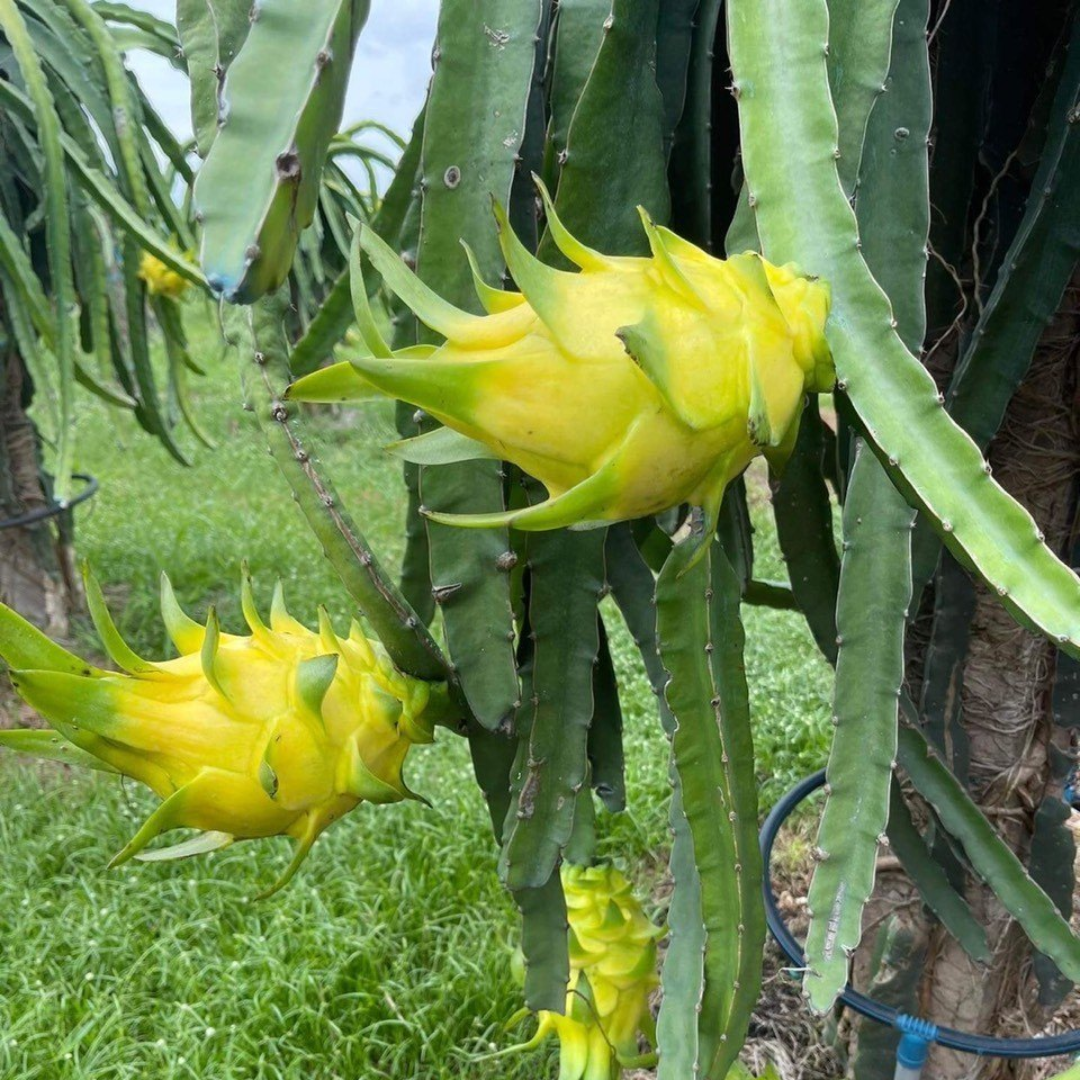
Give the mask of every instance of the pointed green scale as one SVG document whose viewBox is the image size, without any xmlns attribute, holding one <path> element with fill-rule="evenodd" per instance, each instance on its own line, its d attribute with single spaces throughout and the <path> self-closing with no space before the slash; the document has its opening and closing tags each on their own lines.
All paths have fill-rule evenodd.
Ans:
<svg viewBox="0 0 1080 1080">
<path fill-rule="evenodd" d="M 421 281 L 374 230 L 362 225 L 359 243 L 389 287 L 416 315 L 426 326 L 445 337 L 461 344 L 488 343 L 491 335 L 490 325 L 483 316 L 474 315 L 450 304 Z"/>
<path fill-rule="evenodd" d="M 89 675 L 98 673 L 98 669 L 92 668 L 78 657 L 52 642 L 48 637 L 7 605 L 0 603 L 0 657 L 13 669 L 63 672 L 72 675 Z"/>
<path fill-rule="evenodd" d="M 621 327 L 616 331 L 616 336 L 622 343 L 627 354 L 641 369 L 660 393 L 668 407 L 685 423 L 692 428 L 699 429 L 702 425 L 702 418 L 697 410 L 686 408 L 675 384 L 675 374 L 656 322 L 655 316 L 650 310 L 638 324 Z M 710 426 L 710 417 L 705 420 L 704 426 Z"/>
<path fill-rule="evenodd" d="M 183 825 L 183 820 L 194 798 L 204 788 L 209 789 L 213 781 L 213 770 L 208 770 L 172 794 L 157 807 L 132 838 L 109 862 L 108 869 L 114 869 L 132 859 L 160 834 Z"/>
<path fill-rule="evenodd" d="M 363 273 L 361 240 L 362 226 L 356 222 L 351 242 L 349 268 L 351 298 L 357 324 L 360 334 L 372 355 L 382 358 L 389 358 L 394 354 L 385 340 L 377 324 L 371 309 Z M 378 236 L 373 230 L 373 235 Z"/>
<path fill-rule="evenodd" d="M 88 564 L 84 562 L 82 568 L 82 574 L 89 614 L 104 648 L 112 660 L 123 670 L 130 673 L 152 678 L 159 671 L 158 666 L 140 657 L 127 645 L 115 624 L 109 611 L 99 583 L 90 570 Z"/>
<path fill-rule="evenodd" d="M 323 701 L 333 682 L 336 675 L 339 659 L 337 653 L 305 659 L 298 664 L 296 678 L 296 693 L 299 701 L 312 718 L 316 720 L 322 725 L 322 707 Z"/>
<path fill-rule="evenodd" d="M 231 834 L 218 831 L 205 831 L 181 843 L 162 848 L 141 851 L 134 856 L 137 861 L 149 863 L 180 860 L 220 850 L 232 844 L 235 839 Z"/>
<path fill-rule="evenodd" d="M 270 626 L 274 633 L 295 634 L 303 634 L 307 630 L 287 611 L 282 580 L 278 579 L 275 584 L 271 603 Z"/>
<path fill-rule="evenodd" d="M 761 448 L 775 448 L 787 443 L 790 449 L 797 434 L 797 424 L 805 394 L 805 381 L 803 372 L 790 356 L 775 357 L 755 344 L 754 339 L 748 336 L 746 342 L 748 373 L 751 391 L 748 418 L 748 432 L 752 441 Z"/>
<path fill-rule="evenodd" d="M 109 737 L 116 736 L 119 727 L 127 722 L 118 713 L 117 690 L 110 681 L 67 672 L 12 669 L 9 674 L 12 685 L 23 699 L 64 736 L 77 745 L 88 743 L 87 749 L 92 749 L 96 736 Z"/>
<path fill-rule="evenodd" d="M 644 207 L 639 205 L 637 209 L 647 236 L 654 263 L 666 285 L 687 303 L 703 311 L 707 311 L 709 307 L 708 303 L 678 265 L 668 247 L 664 237 Z"/>
<path fill-rule="evenodd" d="M 493 287 L 484 279 L 475 253 L 470 245 L 463 238 L 462 243 L 469 265 L 478 299 L 488 314 L 499 314 L 516 307 L 525 302 L 524 296 L 517 292 L 510 292 Z"/>
<path fill-rule="evenodd" d="M 421 465 L 440 465 L 472 460 L 499 460 L 499 456 L 483 443 L 447 427 L 441 427 L 418 436 L 389 444 L 385 449 L 391 454 L 405 461 Z"/>
<path fill-rule="evenodd" d="M 160 599 L 162 618 L 170 639 L 180 654 L 185 655 L 196 652 L 201 648 L 205 633 L 205 628 L 186 614 L 181 607 L 177 599 L 171 582 L 166 573 L 162 572 L 160 579 Z"/>
<path fill-rule="evenodd" d="M 279 789 L 279 779 L 276 770 L 268 758 L 273 744 L 271 743 L 260 762 L 258 768 L 258 782 L 269 798 L 275 799 Z"/>
<path fill-rule="evenodd" d="M 354 741 L 348 746 L 347 771 L 343 788 L 357 797 L 375 804 L 387 804 L 399 801 L 404 796 L 408 797 L 412 795 L 403 785 L 399 788 L 387 783 L 374 775 L 364 762 L 358 746 Z"/>
<path fill-rule="evenodd" d="M 246 561 L 242 564 L 241 587 L 241 602 L 243 616 L 253 636 L 257 638 L 265 639 L 269 636 L 270 631 L 263 621 L 254 600 L 251 575 Z"/>
<path fill-rule="evenodd" d="M 325 606 L 320 604 L 317 609 L 318 615 L 318 624 L 321 643 L 327 654 L 340 654 L 342 646 L 338 638 L 328 611 Z"/>
<path fill-rule="evenodd" d="M 322 825 L 316 813 L 313 811 L 308 814 L 304 831 L 296 844 L 292 858 L 282 875 L 266 890 L 257 895 L 254 899 L 259 901 L 268 899 L 284 888 L 291 881 L 310 852 L 321 830 Z"/>
<path fill-rule="evenodd" d="M 217 665 L 217 657 L 220 645 L 220 627 L 215 608 L 211 607 L 208 612 L 206 628 L 200 651 L 200 660 L 203 673 L 208 683 L 223 697 L 228 699 L 229 695 L 225 691 L 220 680 Z"/>
<path fill-rule="evenodd" d="M 450 417 L 460 423 L 469 423 L 485 402 L 485 387 L 506 363 L 501 358 L 457 361 L 436 357 L 407 358 L 399 354 L 393 358 L 357 357 L 349 362 L 367 380 L 388 395 L 407 401 L 435 416 Z M 300 388 L 307 378 L 293 385 Z"/>
<path fill-rule="evenodd" d="M 563 494 L 526 508 L 486 514 L 448 514 L 427 510 L 424 514 L 429 520 L 462 528 L 488 528 L 500 525 L 507 525 L 523 531 L 543 531 L 573 526 L 583 522 L 597 521 L 603 518 L 605 509 L 615 505 L 620 495 L 622 450 L 595 473 Z"/>
<path fill-rule="evenodd" d="M 534 174 L 533 179 L 541 196 L 545 213 L 547 231 L 558 250 L 575 265 L 584 271 L 603 271 L 611 269 L 615 265 L 616 260 L 601 253 L 583 243 L 571 234 L 559 216 L 547 187 L 539 176 Z"/>
<path fill-rule="evenodd" d="M 374 400 L 384 398 L 384 393 L 366 378 L 351 361 L 343 361 L 315 371 L 290 384 L 285 391 L 285 397 L 290 400 L 312 403 L 332 404 L 347 401 Z"/>
<path fill-rule="evenodd" d="M 55 731 L 32 729 L 0 730 L 0 747 L 11 751 L 75 766 L 116 774 L 118 770 L 92 753 L 68 741 Z"/>
<path fill-rule="evenodd" d="M 565 294 L 572 286 L 575 274 L 553 268 L 539 261 L 524 245 L 511 227 L 505 208 L 497 201 L 493 208 L 498 227 L 499 244 L 510 273 L 529 306 L 555 335 L 559 337 L 560 316 Z"/>
</svg>

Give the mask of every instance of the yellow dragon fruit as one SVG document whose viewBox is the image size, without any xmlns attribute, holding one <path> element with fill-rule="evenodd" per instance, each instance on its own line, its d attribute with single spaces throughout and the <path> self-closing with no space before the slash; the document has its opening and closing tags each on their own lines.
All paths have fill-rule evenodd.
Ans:
<svg viewBox="0 0 1080 1080">
<path fill-rule="evenodd" d="M 190 282 L 169 267 L 165 263 L 149 252 L 144 252 L 141 257 L 138 275 L 146 284 L 149 292 L 153 295 L 159 295 L 173 299 L 179 298 L 190 286 Z"/>
<path fill-rule="evenodd" d="M 539 1012 L 539 1028 L 530 1041 L 502 1053 L 533 1049 L 554 1031 L 560 1041 L 560 1080 L 617 1080 L 624 1068 L 653 1064 L 655 1055 L 639 1050 L 639 1035 L 655 1046 L 655 1027 L 650 1008 L 650 996 L 659 983 L 657 972 L 657 941 L 665 932 L 649 921 L 623 873 L 611 866 L 580 867 L 564 863 L 561 873 L 568 911 L 570 975 L 564 1016 L 548 1011 Z"/>
<path fill-rule="evenodd" d="M 359 325 L 371 356 L 359 356 L 301 379 L 288 391 L 295 400 L 338 401 L 384 393 L 421 407 L 447 427 L 395 445 L 400 456 L 424 465 L 487 456 L 512 462 L 547 486 L 548 501 L 496 514 L 428 516 L 462 526 L 510 525 L 527 531 L 637 518 L 687 503 L 702 508 L 710 536 L 725 487 L 761 452 L 780 466 L 793 445 L 805 393 L 830 390 L 836 375 L 823 331 L 831 297 L 827 285 L 747 252 L 722 262 L 641 215 L 652 253 L 649 258 L 606 256 L 581 244 L 563 227 L 542 184 L 549 231 L 561 251 L 581 272 L 564 272 L 537 261 L 514 235 L 501 208 L 496 207 L 502 252 L 520 293 L 498 291 L 482 281 L 470 256 L 476 288 L 487 315 L 477 316 L 451 306 L 422 284 L 372 230 L 363 228 L 358 242 L 391 289 L 446 343 L 391 352 L 375 326 L 359 276 L 359 256 L 353 259 L 353 287 Z"/>
<path fill-rule="evenodd" d="M 278 584 L 268 627 L 256 610 L 246 569 L 242 581 L 243 610 L 251 636 L 221 633 L 213 608 L 204 627 L 180 609 L 167 577 L 162 577 L 162 619 L 180 657 L 160 663 L 143 660 L 126 645 L 111 619 L 96 579 L 85 573 L 88 607 L 106 650 L 122 672 L 95 669 L 51 641 L 5 605 L 0 605 L 0 656 L 9 664 L 11 681 L 17 692 L 51 724 L 53 730 L 0 731 L 0 746 L 126 775 L 149 786 L 163 801 L 110 865 L 118 865 L 133 857 L 147 861 L 188 856 L 224 847 L 233 841 L 287 834 L 298 841 L 292 863 L 266 896 L 290 881 L 320 832 L 362 802 L 387 803 L 414 797 L 401 778 L 404 760 L 411 745 L 433 741 L 433 724 L 449 711 L 444 689 L 399 673 L 377 641 L 369 640 L 355 623 L 346 639 L 338 637 L 322 608 L 316 633 L 289 616 Z M 179 827 L 198 829 L 201 834 L 170 848 L 143 850 L 161 833 Z"/>
</svg>

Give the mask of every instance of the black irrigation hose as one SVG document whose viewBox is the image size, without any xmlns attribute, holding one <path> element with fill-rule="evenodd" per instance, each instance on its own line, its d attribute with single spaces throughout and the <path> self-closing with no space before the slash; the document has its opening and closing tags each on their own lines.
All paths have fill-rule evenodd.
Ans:
<svg viewBox="0 0 1080 1080">
<path fill-rule="evenodd" d="M 763 887 L 766 916 L 769 928 L 780 947 L 792 963 L 800 969 L 805 967 L 805 957 L 801 947 L 784 922 L 772 889 L 769 871 L 772 849 L 780 828 L 797 805 L 813 792 L 825 784 L 825 770 L 821 770 L 800 782 L 777 803 L 766 819 L 760 834 L 760 845 L 766 870 Z M 997 1038 L 972 1034 L 945 1027 L 937 1027 L 935 1041 L 945 1047 L 973 1054 L 1009 1058 L 1031 1058 L 1073 1054 L 1080 1052 L 1080 1030 L 1039 1038 Z M 848 986 L 840 995 L 840 1000 L 855 1011 L 885 1025 L 896 1026 L 902 1015 L 897 1009 L 880 1003 Z"/>
<path fill-rule="evenodd" d="M 74 473 L 73 478 L 83 481 L 85 485 L 82 491 L 65 504 L 61 504 L 53 502 L 46 506 L 14 518 L 0 520 L 0 530 L 11 528 L 27 526 L 57 516 L 94 496 L 100 487 L 97 479 L 90 474 Z"/>
</svg>

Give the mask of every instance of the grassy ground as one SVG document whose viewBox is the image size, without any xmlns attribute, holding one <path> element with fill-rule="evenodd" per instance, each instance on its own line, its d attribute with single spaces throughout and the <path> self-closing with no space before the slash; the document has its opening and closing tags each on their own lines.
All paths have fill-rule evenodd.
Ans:
<svg viewBox="0 0 1080 1080">
<path fill-rule="evenodd" d="M 520 1003 L 508 962 L 514 943 L 512 907 L 496 881 L 487 821 L 461 741 L 445 734 L 410 758 L 410 783 L 434 803 L 361 809 L 323 836 L 294 885 L 265 904 L 247 902 L 286 865 L 287 844 L 267 840 L 187 863 L 103 869 L 154 803 L 134 786 L 0 761 L 0 1076 L 7 1080 L 243 1080 L 496 1077 L 506 1080 L 554 1076 L 553 1049 L 493 1062 L 474 1058 L 513 1041 L 501 1025 Z M 310 622 L 320 601 L 344 624 L 349 608 L 241 405 L 236 358 L 219 361 L 213 330 L 206 329 L 198 350 L 212 372 L 197 388 L 200 416 L 219 444 L 216 452 L 195 451 L 193 468 L 181 469 L 127 420 L 86 403 L 79 433 L 79 466 L 100 476 L 103 490 L 79 521 L 79 545 L 114 598 L 121 627 L 137 650 L 166 655 L 156 598 L 158 573 L 167 568 L 180 597 L 197 617 L 215 602 L 227 629 L 239 630 L 238 563 L 248 557 L 265 607 L 275 578 L 282 577 L 293 614 Z M 769 804 L 797 777 L 822 764 L 827 743 L 829 674 L 797 616 L 752 609 L 746 615 L 761 791 Z M 647 887 L 661 875 L 666 841 L 666 756 L 652 697 L 615 615 L 610 621 L 624 697 L 631 810 L 617 817 L 601 814 L 604 854 L 624 861 Z M 399 557 L 402 502 L 397 468 L 378 448 L 392 435 L 386 409 L 372 408 L 322 422 L 322 455 L 355 517 L 391 563 Z M 765 507 L 756 504 L 760 576 L 783 577 Z"/>
</svg>

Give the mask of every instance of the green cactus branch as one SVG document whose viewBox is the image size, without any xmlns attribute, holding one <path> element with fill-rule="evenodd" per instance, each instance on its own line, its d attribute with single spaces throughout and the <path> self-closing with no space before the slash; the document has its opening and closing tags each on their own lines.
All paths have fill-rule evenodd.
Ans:
<svg viewBox="0 0 1080 1080">
<path fill-rule="evenodd" d="M 986 932 L 975 916 L 966 900 L 953 886 L 916 827 L 898 784 L 894 779 L 891 790 L 888 829 L 887 833 L 890 847 L 917 888 L 922 899 L 946 928 L 976 962 L 987 963 L 991 958 Z"/>
<path fill-rule="evenodd" d="M 288 299 L 280 295 L 266 299 L 253 307 L 250 318 L 251 355 L 243 368 L 250 401 L 277 463 L 294 494 L 300 508 L 346 588 L 397 665 L 408 674 L 434 681 L 447 679 L 447 665 L 435 641 L 401 595 L 345 509 L 329 481 L 319 471 L 316 458 L 298 415 L 299 406 L 282 401 L 289 374 L 287 347 L 282 326 Z"/>
<path fill-rule="evenodd" d="M 203 226 L 201 259 L 210 289 L 232 303 L 249 303 L 279 286 L 289 272 L 299 237 L 314 217 L 326 150 L 340 123 L 354 46 L 368 13 L 368 0 L 310 0 L 300 7 L 289 0 L 264 0 L 255 6 L 251 27 L 223 79 L 217 132 L 194 186 L 196 213 Z M 248 177 L 247 198 L 235 198 L 235 183 L 238 176 Z"/>
<path fill-rule="evenodd" d="M 837 177 L 837 126 L 829 91 L 826 58 L 828 15 L 823 0 L 792 5 L 773 0 L 758 4 L 733 0 L 728 7 L 729 45 L 740 112 L 744 167 L 765 255 L 776 263 L 792 260 L 831 283 L 834 304 L 827 330 L 837 367 L 838 385 L 848 396 L 868 437 L 894 482 L 927 516 L 959 559 L 979 572 L 1017 620 L 1044 633 L 1067 652 L 1080 656 L 1080 579 L 1048 550 L 1029 514 L 990 478 L 977 445 L 948 417 L 933 381 L 896 335 L 893 309 L 860 255 L 857 223 Z"/>
<path fill-rule="evenodd" d="M 596 608 L 604 585 L 604 530 L 574 534 L 542 533 L 530 538 L 528 563 L 530 572 L 529 627 L 533 642 L 531 672 L 532 710 L 522 783 L 510 815 L 499 868 L 511 890 L 541 887 L 556 871 L 571 836 L 577 794 L 586 786 L 588 737 L 593 718 L 593 676 L 599 650 L 599 640 Z"/>
<path fill-rule="evenodd" d="M 442 5 L 438 28 L 437 57 L 427 105 L 419 174 L 422 197 L 416 264 L 418 276 L 443 297 L 463 308 L 477 310 L 460 240 L 467 240 L 487 280 L 500 280 L 504 269 L 491 212 L 491 198 L 508 203 L 524 133 L 542 11 L 540 0 L 522 3 L 505 0 L 479 7 L 468 0 L 450 0 Z M 494 729 L 512 720 L 520 699 L 507 559 L 510 543 L 504 528 L 471 534 L 429 521 L 426 526 L 430 584 L 440 598 L 447 645 L 473 713 L 484 727 Z M 495 461 L 477 461 L 420 469 L 418 494 L 425 508 L 444 512 L 500 511 L 504 504 L 502 467 Z M 493 124 L 487 111 L 461 107 L 461 99 L 486 102 L 501 120 Z"/>
<path fill-rule="evenodd" d="M 830 792 L 817 838 L 821 856 L 809 893 L 811 920 L 806 949 L 810 971 L 804 983 L 811 1006 L 820 1013 L 830 1008 L 847 982 L 849 961 L 862 936 L 862 911 L 873 890 L 878 844 L 886 829 L 898 715 L 898 701 L 905 675 L 904 637 L 911 598 L 911 536 L 915 517 L 878 462 L 857 441 L 844 510 L 844 552 L 836 604 L 837 653 L 834 714 L 836 727 L 827 773 Z M 893 305 L 899 334 L 910 348 L 918 350 L 925 328 L 924 282 L 929 224 L 928 163 L 930 84 L 926 36 L 927 0 L 899 0 L 893 26 L 880 28 L 892 41 L 888 91 L 873 107 L 862 144 L 856 212 L 866 260 Z M 863 48 L 872 55 L 891 53 L 878 42 L 862 38 Z M 859 45 L 845 40 L 850 66 L 859 67 Z M 829 27 L 845 36 L 845 26 L 834 18 Z"/>
<path fill-rule="evenodd" d="M 49 267 L 58 316 L 56 330 L 59 400 L 58 447 L 55 467 L 55 498 L 62 504 L 70 497 L 73 451 L 73 394 L 76 346 L 73 322 L 69 316 L 75 297 L 71 258 L 71 239 L 68 203 L 69 196 L 62 144 L 62 129 L 44 69 L 31 40 L 25 19 L 14 0 L 0 0 L 0 26 L 22 74 L 28 93 L 43 161 L 44 199 Z"/>
<path fill-rule="evenodd" d="M 1053 902 L 1031 878 L 1018 858 L 1002 840 L 959 782 L 918 730 L 903 722 L 899 729 L 898 762 L 917 789 L 933 809 L 950 835 L 959 841 L 975 873 L 992 889 L 1004 908 L 1015 918 L 1034 945 L 1051 959 L 1065 976 L 1074 982 L 1080 981 L 1080 942 Z"/>
<path fill-rule="evenodd" d="M 694 567 L 692 545 L 685 543 L 674 547 L 656 584 L 657 632 L 661 659 L 669 677 L 664 694 L 675 721 L 671 747 L 700 883 L 704 952 L 697 1026 L 697 1049 L 692 1072 L 710 1080 L 723 1080 L 743 1041 L 760 985 L 765 926 L 761 895 L 761 861 L 757 843 L 757 803 L 739 613 L 740 585 L 724 554 L 716 546 Z M 664 976 L 681 984 L 691 973 L 675 970 Z"/>
</svg>

